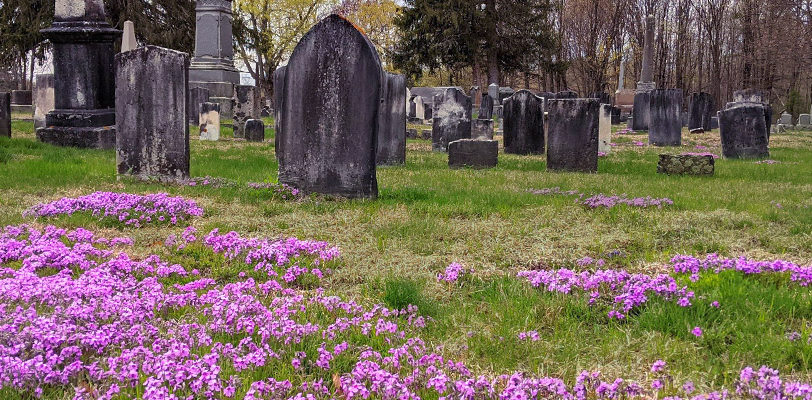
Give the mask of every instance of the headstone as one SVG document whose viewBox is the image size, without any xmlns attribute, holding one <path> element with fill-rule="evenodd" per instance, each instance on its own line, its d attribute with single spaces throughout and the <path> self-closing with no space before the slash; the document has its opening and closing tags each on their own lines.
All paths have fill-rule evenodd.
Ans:
<svg viewBox="0 0 812 400">
<path fill-rule="evenodd" d="M 762 103 L 742 102 L 728 107 L 719 113 L 719 125 L 723 156 L 727 158 L 750 158 L 769 157 L 769 144 L 768 129 L 765 116 L 766 110 Z"/>
<path fill-rule="evenodd" d="M 494 100 L 487 94 L 483 94 L 481 101 L 478 117 L 478 119 L 493 119 L 494 104 Z"/>
<path fill-rule="evenodd" d="M 251 142 L 263 142 L 265 139 L 265 129 L 264 122 L 259 119 L 249 119 L 245 122 L 243 130 L 245 140 Z"/>
<path fill-rule="evenodd" d="M 599 142 L 598 151 L 607 154 L 611 151 L 611 141 L 612 119 L 612 107 L 608 104 L 600 104 L 599 131 Z"/>
<path fill-rule="evenodd" d="M 549 122 L 547 158 L 547 169 L 553 171 L 597 172 L 598 164 L 599 123 L 600 105 L 596 99 L 559 99 L 548 101 L 546 106 L 549 112 Z"/>
<path fill-rule="evenodd" d="M 55 108 L 54 89 L 54 74 L 41 74 L 36 76 L 36 80 L 34 86 L 34 103 L 35 108 L 34 115 L 34 125 L 36 129 L 45 127 L 46 123 L 46 115 Z"/>
<path fill-rule="evenodd" d="M 54 109 L 47 114 L 45 127 L 37 129 L 37 139 L 43 142 L 58 145 L 91 148 L 114 148 L 116 144 L 115 76 L 114 69 L 114 44 L 122 32 L 112 28 L 106 21 L 103 0 L 56 0 L 54 22 L 50 28 L 42 30 L 43 36 L 51 41 L 53 57 L 54 77 Z"/>
<path fill-rule="evenodd" d="M 653 81 L 653 73 L 652 69 L 654 53 L 654 40 L 655 20 L 652 15 L 648 15 L 646 19 L 646 31 L 644 43 L 644 51 L 642 65 L 641 79 L 638 83 L 634 98 L 633 119 L 633 130 L 648 130 L 650 126 L 650 107 L 649 103 L 650 99 L 648 93 L 656 88 L 656 84 Z"/>
<path fill-rule="evenodd" d="M 681 116 L 683 94 L 682 89 L 657 89 L 650 92 L 650 115 L 649 138 L 649 144 L 657 146 L 681 146 L 682 131 Z"/>
<path fill-rule="evenodd" d="M 494 133 L 494 121 L 490 119 L 474 119 L 472 122 L 472 139 L 479 140 L 492 140 Z"/>
<path fill-rule="evenodd" d="M 431 140 L 432 138 L 432 129 L 422 129 L 420 139 L 427 140 Z"/>
<path fill-rule="evenodd" d="M 286 73 L 281 128 L 283 134 L 279 149 L 279 182 L 297 188 L 305 193 L 318 193 L 359 198 L 377 197 L 376 158 L 378 131 L 377 119 L 382 96 L 383 70 L 375 47 L 352 23 L 334 13 L 320 21 L 302 38 L 291 55 Z"/>
<path fill-rule="evenodd" d="M 28 106 L 32 105 L 32 91 L 28 90 L 13 90 L 11 93 L 11 97 L 12 105 L 21 105 Z"/>
<path fill-rule="evenodd" d="M 798 126 L 802 129 L 809 129 L 812 124 L 812 118 L 810 118 L 810 114 L 800 114 L 799 117 L 798 122 Z"/>
<path fill-rule="evenodd" d="M 275 70 L 272 77 L 274 90 L 273 96 L 274 108 L 274 128 L 275 154 L 278 161 L 279 155 L 284 151 L 281 147 L 283 142 L 282 138 L 284 133 L 281 128 L 281 116 L 285 107 L 284 98 L 287 66 L 282 66 Z"/>
<path fill-rule="evenodd" d="M 191 62 L 189 74 L 190 87 L 204 87 L 210 91 L 210 101 L 221 104 L 221 116 L 226 119 L 231 119 L 233 115 L 231 105 L 234 94 L 234 87 L 240 83 L 239 71 L 234 67 L 234 53 L 232 41 L 232 0 L 205 0 L 196 2 L 196 19 L 195 52 Z"/>
<path fill-rule="evenodd" d="M 233 132 L 235 138 L 244 138 L 244 134 L 245 122 L 250 119 L 254 119 L 259 118 L 258 107 L 258 97 L 257 88 L 253 86 L 236 85 L 235 88 L 235 94 L 233 110 L 233 121 L 234 127 Z"/>
<path fill-rule="evenodd" d="M 719 118 L 715 116 L 711 118 L 711 130 L 714 130 L 719 129 Z"/>
<path fill-rule="evenodd" d="M 189 130 L 187 108 L 189 58 L 188 54 L 154 46 L 146 46 L 116 55 L 116 129 L 117 169 L 119 175 L 130 175 L 141 178 L 165 180 L 180 180 L 189 178 L 190 167 Z"/>
<path fill-rule="evenodd" d="M 400 165 L 406 162 L 406 102 L 405 98 L 406 88 L 406 80 L 404 75 L 385 73 L 385 79 L 382 98 L 383 102 L 380 109 L 376 159 L 377 165 Z"/>
<path fill-rule="evenodd" d="M 411 129 L 407 129 L 407 133 L 406 135 L 407 139 L 417 139 L 418 137 L 418 131 L 417 129 L 409 128 Z"/>
<path fill-rule="evenodd" d="M 680 155 L 660 154 L 658 164 L 657 173 L 661 174 L 676 175 L 714 175 L 715 161 L 713 155 Z"/>
<path fill-rule="evenodd" d="M 543 154 L 545 149 L 544 128 L 544 100 L 527 90 L 521 90 L 505 100 L 504 107 L 503 131 L 505 152 L 511 154 Z"/>
<path fill-rule="evenodd" d="M 509 97 L 513 95 L 515 92 L 515 90 L 509 87 L 500 87 L 499 90 L 499 104 L 503 104 L 504 100 Z"/>
<path fill-rule="evenodd" d="M 783 112 L 779 118 L 778 123 L 778 124 L 788 126 L 792 126 L 793 124 L 793 119 L 792 115 L 785 112 L 784 113 Z"/>
<path fill-rule="evenodd" d="M 574 99 L 579 98 L 579 96 L 577 92 L 570 90 L 565 90 L 559 92 L 555 94 L 555 99 Z"/>
<path fill-rule="evenodd" d="M 488 140 L 460 139 L 449 143 L 448 147 L 449 163 L 449 167 L 454 168 L 461 168 L 465 167 L 476 168 L 492 168 L 497 166 L 498 162 L 498 141 Z"/>
<path fill-rule="evenodd" d="M 433 121 L 433 117 L 434 113 L 433 104 L 426 104 L 425 102 L 425 98 L 423 98 L 424 103 L 424 120 L 427 121 Z"/>
<path fill-rule="evenodd" d="M 470 97 L 466 96 L 463 92 L 455 88 L 448 88 L 443 94 L 435 96 L 434 102 L 435 106 L 435 110 L 432 133 L 433 147 L 434 151 L 446 151 L 449 143 L 456 140 L 471 138 L 471 111 L 472 105 Z"/>
<path fill-rule="evenodd" d="M 0 136 L 11 138 L 11 96 L 10 92 L 0 92 Z"/>
<path fill-rule="evenodd" d="M 135 34 L 134 23 L 131 21 L 124 21 L 124 27 L 121 48 L 121 52 L 131 51 L 138 47 L 136 38 Z"/>
<path fill-rule="evenodd" d="M 488 87 L 488 95 L 491 97 L 495 104 L 501 104 L 499 97 L 499 87 L 500 86 L 495 83 L 491 83 Z"/>
<path fill-rule="evenodd" d="M 415 96 L 409 98 L 407 101 L 407 118 L 411 120 L 412 119 L 416 119 L 416 103 L 415 105 L 414 100 Z"/>
<path fill-rule="evenodd" d="M 426 115 L 428 110 L 425 105 L 423 97 L 419 96 L 413 96 L 413 103 L 415 107 L 415 118 L 423 123 L 427 119 Z"/>
<path fill-rule="evenodd" d="M 199 117 L 200 105 L 209 101 L 210 96 L 208 89 L 200 87 L 194 87 L 189 90 L 189 93 L 187 107 L 189 123 L 194 124 L 199 123 Z M 219 114 L 219 107 L 218 112 Z"/>
<path fill-rule="evenodd" d="M 631 129 L 637 131 L 645 131 L 649 129 L 650 117 L 650 91 L 644 91 L 642 92 L 637 92 L 634 97 L 633 113 L 630 124 Z"/>
<path fill-rule="evenodd" d="M 733 102 L 739 103 L 744 102 L 766 103 L 766 97 L 763 91 L 756 89 L 749 88 L 747 89 L 739 90 L 734 92 L 733 97 Z"/>
<path fill-rule="evenodd" d="M 200 140 L 211 141 L 218 141 L 220 137 L 220 104 L 216 103 L 205 102 L 200 105 L 199 118 L 200 136 Z"/>
<path fill-rule="evenodd" d="M 618 107 L 611 107 L 611 124 L 613 125 L 617 125 L 621 123 L 622 123 L 621 109 Z"/>
<path fill-rule="evenodd" d="M 692 93 L 690 99 L 690 109 L 688 125 L 689 131 L 692 133 L 699 133 L 711 130 L 711 119 L 714 115 L 715 111 L 714 98 L 708 93 L 701 92 L 697 93 Z"/>
</svg>

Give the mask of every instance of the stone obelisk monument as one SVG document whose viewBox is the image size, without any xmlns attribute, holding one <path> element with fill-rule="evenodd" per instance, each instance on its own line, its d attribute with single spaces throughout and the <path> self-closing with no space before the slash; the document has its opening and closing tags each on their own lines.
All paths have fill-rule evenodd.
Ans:
<svg viewBox="0 0 812 400">
<path fill-rule="evenodd" d="M 232 0 L 196 0 L 196 26 L 195 53 L 189 69 L 189 88 L 202 87 L 208 89 L 210 94 L 210 102 L 220 103 L 221 109 L 221 118 L 232 119 L 232 99 L 234 95 L 234 87 L 240 83 L 240 75 L 234 64 L 234 53 L 232 41 L 233 34 L 232 29 Z"/>
<path fill-rule="evenodd" d="M 646 19 L 646 30 L 642 65 L 641 80 L 638 82 L 634 101 L 633 118 L 633 130 L 648 130 L 650 121 L 649 108 L 649 93 L 657 87 L 653 80 L 653 73 L 652 68 L 654 52 L 654 35 L 655 23 L 653 15 L 648 15 Z"/>
<path fill-rule="evenodd" d="M 54 85 L 54 109 L 45 116 L 45 127 L 37 129 L 37 137 L 40 141 L 57 145 L 90 148 L 114 148 L 116 138 L 115 119 L 114 43 L 121 35 L 121 31 L 114 29 L 107 23 L 103 0 L 56 0 L 53 25 L 41 32 L 53 43 Z"/>
</svg>

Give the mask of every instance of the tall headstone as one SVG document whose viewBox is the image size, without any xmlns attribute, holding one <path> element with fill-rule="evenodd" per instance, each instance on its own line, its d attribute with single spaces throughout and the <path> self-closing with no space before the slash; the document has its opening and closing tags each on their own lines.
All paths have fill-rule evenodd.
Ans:
<svg viewBox="0 0 812 400">
<path fill-rule="evenodd" d="M 512 154 L 543 154 L 545 149 L 544 126 L 544 100 L 527 90 L 520 90 L 512 96 L 506 99 L 503 106 L 503 131 L 505 152 Z"/>
<path fill-rule="evenodd" d="M 597 99 L 558 99 L 548 101 L 546 106 L 549 111 L 547 162 L 547 169 L 553 171 L 597 172 L 598 164 L 599 122 L 600 105 Z"/>
<path fill-rule="evenodd" d="M 447 152 L 448 143 L 458 140 L 471 138 L 471 125 L 472 103 L 470 98 L 457 88 L 447 88 L 443 94 L 436 95 L 434 99 L 434 106 L 435 108 L 433 120 L 432 133 L 433 149 L 437 151 Z"/>
<path fill-rule="evenodd" d="M 218 141 L 220 137 L 220 105 L 216 103 L 205 102 L 200 105 L 199 120 L 200 140 L 207 141 Z"/>
<path fill-rule="evenodd" d="M 488 94 L 482 94 L 481 102 L 479 110 L 478 119 L 493 119 L 493 112 L 495 103 L 492 97 Z"/>
<path fill-rule="evenodd" d="M 286 71 L 280 129 L 283 133 L 279 148 L 279 181 L 297 188 L 306 193 L 318 193 L 358 198 L 377 197 L 376 160 L 379 110 L 382 94 L 383 70 L 375 47 L 352 23 L 334 13 L 320 21 L 302 38 L 291 55 Z"/>
<path fill-rule="evenodd" d="M 723 156 L 727 158 L 748 158 L 769 157 L 768 145 L 769 141 L 768 131 L 769 127 L 766 122 L 766 108 L 762 103 L 752 102 L 732 103 L 719 113 L 719 125 Z"/>
<path fill-rule="evenodd" d="M 235 95 L 233 103 L 233 132 L 235 138 L 244 138 L 244 134 L 245 122 L 250 119 L 255 119 L 259 118 L 259 108 L 258 89 L 254 86 L 237 85 L 235 88 Z"/>
<path fill-rule="evenodd" d="M 633 113 L 633 130 L 649 130 L 650 118 L 649 112 L 650 110 L 649 103 L 650 99 L 648 93 L 656 88 L 656 84 L 653 81 L 653 73 L 652 69 L 654 53 L 654 39 L 655 21 L 653 15 L 648 15 L 646 19 L 646 30 L 642 66 L 641 79 L 637 84 L 637 89 L 635 95 Z"/>
<path fill-rule="evenodd" d="M 683 93 L 682 89 L 655 89 L 649 93 L 650 97 L 650 110 L 649 143 L 656 146 L 681 146 L 682 131 L 681 114 L 683 97 Z"/>
<path fill-rule="evenodd" d="M 225 118 L 232 118 L 231 104 L 234 93 L 234 87 L 240 83 L 239 71 L 234 66 L 234 54 L 232 40 L 232 0 L 198 0 L 196 4 L 196 19 L 195 52 L 191 62 L 189 74 L 190 87 L 203 87 L 208 89 L 210 93 L 210 100 L 221 104 L 221 115 Z"/>
<path fill-rule="evenodd" d="M 41 74 L 36 76 L 36 80 L 34 86 L 34 104 L 35 108 L 34 115 L 34 125 L 36 129 L 46 127 L 46 115 L 55 108 L 54 87 L 54 74 Z"/>
<path fill-rule="evenodd" d="M 281 116 L 285 106 L 284 102 L 285 86 L 285 81 L 287 66 L 282 66 L 275 70 L 272 77 L 274 90 L 273 96 L 274 108 L 274 130 L 275 152 L 277 160 L 281 151 L 282 139 L 283 133 L 281 129 Z"/>
<path fill-rule="evenodd" d="M 131 175 L 142 179 L 179 180 L 188 178 L 190 169 L 189 128 L 187 113 L 188 78 L 189 56 L 185 53 L 154 46 L 147 46 L 116 55 L 116 140 L 117 170 L 119 175 Z"/>
<path fill-rule="evenodd" d="M 124 26 L 121 48 L 121 52 L 131 51 L 138 47 L 136 38 L 135 34 L 134 23 L 131 21 L 125 21 Z"/>
<path fill-rule="evenodd" d="M 200 87 L 194 87 L 189 89 L 189 92 L 187 108 L 188 113 L 189 123 L 194 124 L 199 124 L 199 116 L 200 106 L 204 103 L 209 102 L 210 95 L 208 89 Z"/>
<path fill-rule="evenodd" d="M 495 83 L 491 83 L 488 87 L 488 94 L 494 102 L 497 105 L 501 104 L 499 97 L 499 92 L 500 86 Z"/>
<path fill-rule="evenodd" d="M 599 142 L 598 151 L 607 154 L 611 151 L 611 145 L 612 107 L 608 104 L 600 104 L 599 131 Z"/>
<path fill-rule="evenodd" d="M 243 128 L 244 134 L 246 141 L 253 142 L 263 142 L 265 139 L 265 126 L 263 121 L 259 119 L 248 119 L 245 123 Z"/>
<path fill-rule="evenodd" d="M 37 130 L 37 139 L 43 142 L 58 145 L 91 148 L 114 148 L 116 139 L 115 127 L 116 123 L 114 65 L 114 43 L 121 35 L 121 31 L 112 28 L 106 21 L 103 0 L 56 0 L 54 21 L 51 27 L 41 31 L 45 37 L 51 41 L 53 47 L 54 87 L 55 108 L 46 115 L 46 126 Z"/>
<path fill-rule="evenodd" d="M 688 123 L 688 128 L 691 133 L 699 133 L 711 130 L 711 119 L 715 114 L 713 97 L 708 93 L 700 92 L 698 93 L 692 93 L 690 99 L 690 109 Z"/>
<path fill-rule="evenodd" d="M 11 96 L 10 92 L 0 92 L 0 136 L 11 138 Z"/>
<path fill-rule="evenodd" d="M 405 75 L 386 73 L 383 91 L 383 102 L 380 109 L 376 159 L 377 165 L 397 165 L 404 164 L 406 160 L 406 103 L 404 95 L 406 91 L 406 80 Z"/>
</svg>

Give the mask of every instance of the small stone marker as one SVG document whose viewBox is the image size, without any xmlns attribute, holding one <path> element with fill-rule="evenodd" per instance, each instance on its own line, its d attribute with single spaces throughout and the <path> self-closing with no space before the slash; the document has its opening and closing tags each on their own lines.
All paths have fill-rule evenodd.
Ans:
<svg viewBox="0 0 812 400">
<path fill-rule="evenodd" d="M 680 146 L 682 129 L 681 118 L 682 103 L 683 93 L 681 89 L 655 89 L 650 92 L 649 135 L 649 144 L 656 146 Z"/>
<path fill-rule="evenodd" d="M 788 126 L 792 126 L 793 124 L 793 120 L 792 115 L 785 112 L 784 113 L 783 112 L 779 118 L 778 123 L 778 124 Z"/>
<path fill-rule="evenodd" d="M 504 145 L 506 153 L 523 155 L 544 153 L 545 146 L 544 131 L 544 100 L 527 90 L 520 90 L 504 101 L 503 110 L 504 115 L 503 124 Z"/>
<path fill-rule="evenodd" d="M 678 175 L 714 175 L 715 161 L 712 155 L 680 155 L 660 154 L 658 163 L 657 172 L 661 174 Z"/>
<path fill-rule="evenodd" d="M 488 94 L 483 94 L 481 99 L 481 103 L 478 116 L 478 119 L 492 119 L 493 117 L 494 105 L 494 101 L 492 97 Z"/>
<path fill-rule="evenodd" d="M 216 103 L 206 102 L 200 105 L 199 117 L 200 137 L 201 140 L 212 141 L 218 141 L 220 137 L 220 104 Z"/>
<path fill-rule="evenodd" d="M 611 105 L 607 104 L 600 104 L 599 131 L 599 142 L 598 151 L 607 154 L 611 151 L 612 109 Z"/>
<path fill-rule="evenodd" d="M 472 139 L 479 140 L 492 140 L 494 133 L 494 121 L 491 119 L 476 119 L 472 121 Z"/>
<path fill-rule="evenodd" d="M 766 124 L 766 107 L 761 103 L 743 102 L 745 103 L 735 103 L 719 113 L 720 132 L 723 156 L 727 158 L 752 158 L 769 157 L 769 150 L 768 146 L 769 140 L 768 132 L 769 128 Z"/>
<path fill-rule="evenodd" d="M 809 114 L 801 114 L 799 115 L 798 124 L 798 128 L 800 129 L 807 130 L 812 129 L 812 119 Z"/>
<path fill-rule="evenodd" d="M 43 128 L 46 124 L 46 115 L 55 108 L 54 87 L 54 74 L 41 74 L 36 76 L 36 81 L 34 87 L 34 103 L 35 108 L 34 113 L 34 124 L 35 128 Z"/>
<path fill-rule="evenodd" d="M 246 141 L 253 142 L 263 142 L 265 139 L 265 130 L 264 121 L 257 119 L 250 119 L 245 122 L 244 127 L 244 136 Z"/>
<path fill-rule="evenodd" d="M 199 116 L 200 106 L 204 103 L 209 102 L 210 97 L 210 93 L 208 89 L 201 87 L 194 87 L 189 90 L 189 93 L 187 107 L 189 122 L 191 124 L 199 123 Z"/>
<path fill-rule="evenodd" d="M 436 151 L 447 151 L 448 143 L 458 140 L 471 138 L 471 110 L 472 106 L 471 99 L 457 88 L 447 88 L 443 94 L 439 94 L 435 96 L 434 101 L 435 112 L 433 120 L 432 138 L 433 142 L 433 149 Z"/>
<path fill-rule="evenodd" d="M 426 140 L 431 140 L 432 138 L 432 129 L 422 129 L 421 132 L 421 136 L 418 138 Z"/>
<path fill-rule="evenodd" d="M 690 109 L 688 121 L 688 128 L 691 133 L 700 133 L 711 130 L 711 119 L 714 115 L 715 110 L 713 97 L 708 93 L 701 92 L 697 93 L 692 93 L 690 99 Z"/>
<path fill-rule="evenodd" d="M 711 129 L 714 130 L 719 129 L 719 118 L 716 116 L 715 116 L 711 118 Z"/>
<path fill-rule="evenodd" d="M 189 127 L 186 109 L 187 103 L 189 56 L 185 53 L 154 46 L 146 46 L 115 56 L 116 101 L 116 129 L 117 169 L 119 175 L 131 175 L 141 178 L 153 178 L 161 180 L 179 180 L 188 178 L 190 166 L 189 145 Z"/>
<path fill-rule="evenodd" d="M 131 21 L 125 21 L 124 24 L 123 34 L 121 46 L 121 53 L 133 50 L 137 48 L 137 41 L 135 35 L 134 23 Z"/>
<path fill-rule="evenodd" d="M 383 101 L 379 114 L 379 122 L 376 159 L 377 165 L 400 165 L 406 162 L 406 126 L 407 128 L 405 94 L 407 90 L 405 75 L 385 73 L 385 84 L 383 88 Z"/>
<path fill-rule="evenodd" d="M 499 146 L 497 141 L 489 140 L 462 139 L 448 143 L 449 167 L 454 168 L 461 168 L 465 167 L 478 168 L 492 168 L 498 165 L 498 148 Z"/>
<path fill-rule="evenodd" d="M 235 88 L 235 98 L 233 112 L 233 130 L 235 138 L 244 138 L 244 134 L 245 122 L 250 119 L 258 118 L 258 102 L 256 86 L 238 85 Z"/>
<path fill-rule="evenodd" d="M 548 101 L 547 105 L 549 122 L 547 160 L 547 169 L 553 171 L 597 172 L 598 164 L 599 121 L 600 105 L 597 99 L 569 99 L 563 100 L 558 99 Z"/>
<path fill-rule="evenodd" d="M 8 92 L 0 92 L 0 136 L 11 138 L 11 94 Z"/>
</svg>

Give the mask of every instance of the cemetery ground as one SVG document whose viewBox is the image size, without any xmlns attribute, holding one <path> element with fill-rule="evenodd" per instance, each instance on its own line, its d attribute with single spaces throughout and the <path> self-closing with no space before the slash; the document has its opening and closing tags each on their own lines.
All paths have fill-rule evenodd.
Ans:
<svg viewBox="0 0 812 400">
<path fill-rule="evenodd" d="M 649 396 L 688 395 L 683 383 L 690 381 L 699 393 L 735 388 L 743 368 L 767 365 L 778 370 L 784 380 L 812 381 L 812 292 L 788 273 L 699 272 L 697 277 L 675 272 L 672 258 L 680 254 L 704 259 L 707 254 L 761 261 L 785 260 L 803 267 L 812 265 L 812 131 L 772 135 L 770 162 L 717 159 L 714 177 L 669 176 L 656 174 L 658 153 L 705 152 L 720 154 L 718 131 L 701 134 L 683 133 L 682 148 L 658 148 L 646 145 L 645 134 L 615 134 L 613 151 L 599 160 L 599 174 L 547 173 L 544 156 L 500 155 L 498 167 L 490 170 L 448 169 L 446 154 L 432 152 L 430 141 L 408 140 L 406 166 L 378 167 L 379 199 L 348 201 L 317 196 L 291 197 L 245 187 L 250 182 L 275 182 L 276 166 L 271 128 L 264 144 L 232 141 L 229 129 L 224 127 L 221 142 L 199 142 L 192 128 L 191 171 L 196 185 L 174 185 L 115 179 L 115 152 L 52 147 L 35 141 L 32 122 L 14 122 L 12 140 L 0 138 L 0 226 L 25 224 L 40 229 L 52 224 L 67 229 L 86 228 L 103 237 L 131 237 L 135 245 L 125 250 L 134 258 L 157 255 L 223 285 L 266 276 L 239 260 L 231 260 L 196 242 L 181 250 L 165 243 L 172 234 L 179 238 L 190 224 L 201 238 L 215 229 L 238 232 L 242 237 L 314 239 L 339 247 L 341 256 L 322 265 L 331 271 L 322 279 L 298 280 L 292 287 L 299 293 L 313 293 L 317 288 L 370 309 L 377 303 L 398 310 L 414 304 L 429 322 L 408 332 L 446 359 L 463 362 L 475 376 L 516 373 L 559 378 L 571 387 L 582 370 L 601 372 L 600 378 L 611 384 L 617 377 L 636 381 Z M 83 214 L 35 219 L 22 214 L 39 203 L 98 192 L 167 193 L 197 202 L 205 214 L 178 224 L 148 224 L 137 228 Z M 558 270 L 620 270 L 649 275 L 667 274 L 694 294 L 687 308 L 674 299 L 648 292 L 648 300 L 636 305 L 621 318 L 608 317 L 614 308 L 611 290 L 591 305 L 590 290 L 571 289 L 569 294 L 534 287 L 520 272 Z M 240 377 L 232 395 L 242 398 L 255 382 L 271 377 L 291 381 L 294 387 L 321 379 L 331 392 L 355 369 L 360 345 L 386 352 L 390 338 L 356 332 L 338 339 L 349 342 L 354 359 L 336 355 L 331 369 L 294 365 L 319 358 L 322 334 L 285 349 L 307 353 L 291 362 L 291 354 L 249 370 L 224 365 L 223 381 L 233 374 Z M 597 194 L 672 200 L 661 207 L 585 206 L 582 200 Z M 44 398 L 72 398 L 74 390 L 97 391 L 91 378 L 73 376 L 67 385 L 42 385 Z M 202 321 L 210 318 L 189 305 L 160 314 L 163 319 Z M 334 312 L 314 311 L 301 320 L 326 325 L 335 321 Z M 119 392 L 126 397 L 146 395 L 144 376 Z M 166 288 L 195 281 L 187 276 L 170 275 L 159 278 Z M 454 262 L 464 266 L 460 279 L 437 279 Z M 213 340 L 236 345 L 249 334 L 219 334 Z M 30 398 L 30 392 L 7 387 L 0 392 L 2 398 Z M 426 399 L 440 396 L 425 385 L 418 393 Z M 664 359 L 669 379 L 651 364 Z M 194 392 L 186 386 L 177 392 L 182 398 Z M 391 319 L 407 327 L 406 316 Z M 10 262 L 2 267 L 17 268 L 21 263 Z M 195 348 L 202 357 L 210 347 Z"/>
</svg>

